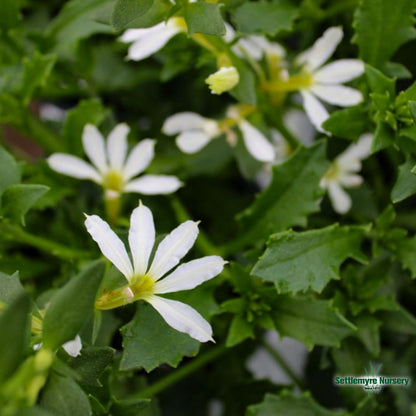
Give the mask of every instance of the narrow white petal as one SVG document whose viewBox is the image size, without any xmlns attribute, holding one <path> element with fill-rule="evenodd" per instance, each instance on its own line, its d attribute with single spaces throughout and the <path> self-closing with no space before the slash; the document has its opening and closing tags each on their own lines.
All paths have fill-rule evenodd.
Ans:
<svg viewBox="0 0 416 416">
<path fill-rule="evenodd" d="M 317 83 L 326 84 L 339 84 L 350 81 L 358 77 L 364 73 L 364 62 L 360 60 L 354 59 L 341 59 L 333 62 L 321 68 L 316 72 L 314 74 L 313 78 Z"/>
<path fill-rule="evenodd" d="M 311 92 L 318 96 L 322 100 L 330 104 L 346 107 L 356 105 L 362 101 L 363 97 L 361 92 L 355 89 L 341 85 L 318 85 L 311 86 Z"/>
<path fill-rule="evenodd" d="M 160 296 L 152 296 L 148 301 L 160 314 L 169 326 L 180 332 L 186 333 L 193 338 L 201 342 L 213 341 L 212 336 L 212 329 L 209 323 L 193 308 L 181 302 L 176 301 L 159 297 Z"/>
<path fill-rule="evenodd" d="M 284 115 L 283 119 L 285 125 L 289 130 L 300 142 L 306 146 L 310 146 L 313 142 L 314 138 L 316 134 L 316 131 L 311 122 L 304 112 L 298 109 L 289 109 Z"/>
<path fill-rule="evenodd" d="M 303 98 L 303 106 L 310 120 L 317 130 L 321 132 L 325 132 L 323 128 L 321 127 L 323 122 L 330 116 L 324 106 L 320 103 L 318 99 L 313 96 L 312 94 L 306 91 L 300 91 Z"/>
<path fill-rule="evenodd" d="M 73 357 L 77 357 L 82 349 L 82 344 L 81 339 L 79 335 L 77 335 L 74 339 L 67 342 L 62 345 L 62 347 L 69 355 Z"/>
<path fill-rule="evenodd" d="M 352 201 L 350 196 L 343 190 L 339 184 L 335 182 L 331 182 L 328 186 L 328 195 L 330 199 L 334 209 L 337 213 L 344 214 L 349 211 L 352 205 Z"/>
<path fill-rule="evenodd" d="M 208 256 L 202 258 L 190 261 L 181 265 L 165 278 L 155 283 L 154 288 L 154 294 L 170 293 L 185 290 L 189 290 L 214 277 L 221 273 L 226 262 L 220 256 Z"/>
<path fill-rule="evenodd" d="M 144 275 L 147 270 L 149 258 L 155 241 L 155 230 L 152 212 L 145 206 L 140 203 L 139 207 L 133 210 L 130 220 L 130 227 L 128 239 L 133 259 L 134 271 L 136 275 Z"/>
<path fill-rule="evenodd" d="M 357 143 L 351 145 L 342 153 L 338 156 L 336 160 L 338 164 L 343 170 L 347 171 L 358 172 L 361 168 L 361 161 L 369 156 L 371 152 L 371 146 L 373 138 L 373 134 L 363 134 Z"/>
<path fill-rule="evenodd" d="M 314 44 L 308 51 L 307 55 L 305 56 L 306 66 L 309 71 L 313 71 L 319 67 L 323 64 L 331 57 L 335 50 L 338 45 L 342 39 L 343 35 L 343 30 L 339 27 L 332 27 L 327 29 L 324 33 Z"/>
<path fill-rule="evenodd" d="M 342 186 L 347 188 L 354 187 L 361 185 L 363 181 L 363 178 L 359 175 L 355 174 L 351 174 L 345 173 L 345 174 L 339 176 L 339 182 Z"/>
<path fill-rule="evenodd" d="M 177 227 L 161 241 L 158 247 L 148 274 L 157 281 L 160 278 L 179 263 L 181 259 L 185 256 L 193 245 L 198 235 L 198 223 L 188 220 Z"/>
<path fill-rule="evenodd" d="M 113 263 L 116 268 L 129 280 L 133 275 L 133 269 L 129 258 L 123 243 L 106 222 L 96 215 L 88 216 L 88 214 L 85 223 L 87 230 L 99 247 L 104 256 Z"/>
<path fill-rule="evenodd" d="M 120 37 L 119 39 L 121 42 L 128 43 L 136 41 L 143 37 L 158 31 L 160 28 L 164 26 L 163 22 L 159 24 L 149 28 L 129 29 L 124 32 Z"/>
<path fill-rule="evenodd" d="M 128 50 L 128 58 L 137 61 L 147 58 L 159 50 L 174 36 L 181 31 L 177 28 L 167 27 L 164 23 L 161 23 L 157 29 L 142 36 L 131 45 Z"/>
<path fill-rule="evenodd" d="M 180 188 L 183 184 L 178 178 L 174 176 L 162 175 L 152 175 L 148 174 L 150 175 L 145 175 L 135 180 L 133 180 L 126 185 L 124 189 L 125 192 L 130 192 L 139 193 L 147 195 L 169 194 L 174 192 Z"/>
<path fill-rule="evenodd" d="M 88 124 L 84 127 L 82 135 L 82 139 L 84 150 L 86 154 L 91 161 L 101 173 L 107 172 L 108 168 L 106 154 L 105 143 L 103 138 L 101 134 L 95 126 L 90 124 Z"/>
<path fill-rule="evenodd" d="M 111 132 L 108 137 L 107 142 L 107 149 L 110 168 L 121 172 L 126 156 L 127 150 L 127 136 L 130 130 L 128 126 L 124 122 L 116 126 Z"/>
<path fill-rule="evenodd" d="M 274 149 L 272 145 L 262 133 L 248 122 L 246 120 L 242 120 L 239 124 L 239 127 L 242 133 L 243 139 L 246 147 L 250 154 L 256 159 L 263 162 L 270 162 L 274 160 L 275 154 Z"/>
<path fill-rule="evenodd" d="M 97 170 L 89 164 L 83 160 L 77 157 L 67 154 L 55 153 L 48 158 L 47 162 L 50 168 L 62 174 L 80 179 L 89 179 L 97 183 L 101 183 L 101 177 Z"/>
<path fill-rule="evenodd" d="M 123 168 L 123 175 L 125 180 L 127 181 L 145 170 L 151 162 L 154 157 L 154 152 L 155 140 L 151 139 L 144 139 L 138 144 L 134 147 L 127 158 L 126 162 Z"/>
<path fill-rule="evenodd" d="M 207 119 L 196 113 L 192 112 L 181 112 L 168 117 L 165 121 L 162 128 L 163 133 L 170 135 L 178 134 L 178 133 L 189 130 L 202 129 L 202 125 Z"/>
<path fill-rule="evenodd" d="M 176 139 L 176 143 L 179 149 L 184 153 L 191 154 L 195 153 L 199 151 L 209 143 L 211 139 L 205 132 L 201 131 L 193 130 L 195 131 L 187 131 L 180 134 Z"/>
</svg>

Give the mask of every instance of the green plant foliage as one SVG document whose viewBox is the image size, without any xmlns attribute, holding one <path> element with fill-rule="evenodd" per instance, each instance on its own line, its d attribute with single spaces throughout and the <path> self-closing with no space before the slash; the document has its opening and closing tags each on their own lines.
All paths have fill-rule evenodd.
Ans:
<svg viewBox="0 0 416 416">
<path fill-rule="evenodd" d="M 225 26 L 222 19 L 220 11 L 220 6 L 217 4 L 202 2 L 195 3 L 190 3 L 186 8 L 185 17 L 188 28 L 188 33 L 191 35 L 195 33 L 204 33 L 204 34 L 221 36 L 225 34 Z"/>
</svg>

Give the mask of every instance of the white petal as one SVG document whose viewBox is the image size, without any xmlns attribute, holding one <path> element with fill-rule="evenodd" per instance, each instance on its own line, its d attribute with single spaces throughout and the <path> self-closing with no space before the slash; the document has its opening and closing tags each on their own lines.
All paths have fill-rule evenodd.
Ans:
<svg viewBox="0 0 416 416">
<path fill-rule="evenodd" d="M 337 213 L 344 214 L 349 211 L 352 205 L 352 201 L 350 196 L 342 189 L 338 183 L 332 182 L 328 184 L 328 195 L 330 199 L 334 209 Z"/>
<path fill-rule="evenodd" d="M 242 133 L 245 145 L 250 154 L 256 159 L 263 162 L 269 162 L 274 160 L 275 154 L 274 149 L 272 145 L 262 133 L 248 122 L 245 120 L 243 120 L 239 123 L 239 127 Z"/>
<path fill-rule="evenodd" d="M 321 127 L 323 122 L 330 116 L 324 106 L 320 103 L 318 99 L 313 96 L 312 94 L 306 91 L 300 91 L 303 98 L 303 106 L 310 120 L 317 130 L 321 132 L 325 132 L 323 128 Z"/>
<path fill-rule="evenodd" d="M 148 301 L 160 314 L 169 326 L 180 332 L 186 333 L 193 338 L 201 342 L 213 341 L 212 336 L 212 329 L 209 323 L 193 308 L 181 302 L 176 301 L 159 297 L 160 296 L 152 296 Z"/>
<path fill-rule="evenodd" d="M 133 275 L 133 269 L 129 258 L 123 243 L 106 222 L 96 215 L 88 216 L 87 214 L 85 224 L 87 230 L 99 247 L 104 256 L 113 263 L 116 268 L 129 280 Z"/>
<path fill-rule="evenodd" d="M 123 175 L 125 180 L 127 181 L 145 170 L 151 162 L 154 157 L 154 152 L 155 140 L 151 139 L 144 139 L 138 144 L 133 148 L 129 155 L 123 168 Z"/>
<path fill-rule="evenodd" d="M 77 357 L 82 349 L 82 344 L 81 339 L 79 335 L 77 335 L 74 339 L 67 342 L 62 345 L 62 347 L 69 355 L 73 357 Z"/>
<path fill-rule="evenodd" d="M 101 134 L 95 126 L 90 124 L 86 124 L 83 130 L 82 137 L 83 146 L 84 150 L 88 157 L 91 161 L 101 173 L 107 172 L 108 168 L 106 154 L 105 143 L 103 138 Z"/>
<path fill-rule="evenodd" d="M 331 63 L 321 68 L 314 74 L 313 78 L 317 83 L 326 84 L 338 84 L 350 81 L 358 77 L 364 73 L 364 62 L 360 60 L 354 59 L 342 59 Z"/>
<path fill-rule="evenodd" d="M 193 245 L 198 235 L 198 223 L 188 220 L 177 227 L 161 241 L 156 252 L 150 269 L 148 275 L 157 280 L 178 264 L 181 259 L 185 256 Z"/>
<path fill-rule="evenodd" d="M 313 142 L 313 140 L 317 132 L 304 112 L 298 109 L 289 109 L 284 115 L 283 119 L 285 125 L 289 130 L 300 142 L 306 146 L 310 146 Z"/>
<path fill-rule="evenodd" d="M 174 36 L 180 32 L 180 28 L 168 27 L 165 23 L 161 23 L 151 29 L 154 29 L 143 35 L 130 46 L 128 52 L 128 58 L 137 61 L 142 60 L 150 56 L 159 50 Z"/>
<path fill-rule="evenodd" d="M 176 139 L 176 143 L 179 149 L 184 153 L 191 154 L 195 153 L 199 151 L 208 144 L 211 139 L 205 132 L 194 130 L 196 131 L 187 131 L 180 134 Z"/>
<path fill-rule="evenodd" d="M 331 104 L 345 107 L 352 106 L 356 105 L 362 101 L 363 97 L 361 92 L 355 89 L 341 85 L 318 85 L 311 86 L 311 92 L 318 96 L 321 99 L 326 102 Z"/>
<path fill-rule="evenodd" d="M 165 121 L 162 128 L 163 133 L 170 135 L 178 134 L 178 133 L 189 130 L 202 129 L 202 125 L 207 119 L 196 113 L 192 112 L 181 112 L 168 117 Z"/>
<path fill-rule="evenodd" d="M 155 230 L 152 212 L 140 202 L 140 206 L 133 210 L 130 220 L 130 227 L 128 239 L 133 258 L 134 272 L 138 275 L 144 275 L 147 270 L 148 262 L 155 240 Z"/>
<path fill-rule="evenodd" d="M 347 173 L 339 176 L 339 183 L 343 186 L 348 188 L 351 187 L 355 187 L 361 185 L 363 181 L 363 179 L 360 175 L 354 174 L 349 174 Z"/>
<path fill-rule="evenodd" d="M 361 168 L 361 161 L 369 156 L 371 152 L 371 146 L 373 138 L 373 134 L 365 134 L 360 137 L 358 142 L 349 146 L 346 150 L 337 157 L 336 162 L 340 166 L 342 170 L 349 171 L 358 172 Z"/>
<path fill-rule="evenodd" d="M 342 39 L 343 35 L 343 30 L 339 27 L 331 27 L 325 31 L 323 35 L 319 38 L 309 50 L 305 58 L 307 70 L 312 71 L 319 67 L 323 64 L 331 57 L 335 50 L 338 45 Z"/>
<path fill-rule="evenodd" d="M 174 176 L 162 175 L 151 175 L 149 174 L 132 181 L 127 184 L 124 189 L 125 192 L 133 192 L 148 195 L 169 194 L 174 192 L 180 188 L 183 184 L 178 178 Z"/>
<path fill-rule="evenodd" d="M 97 183 L 101 183 L 101 177 L 97 170 L 83 160 L 77 157 L 71 155 L 59 153 L 55 153 L 48 158 L 47 161 L 50 168 L 62 174 L 80 179 L 89 179 Z"/>
<path fill-rule="evenodd" d="M 209 256 L 190 261 L 181 265 L 177 268 L 171 274 L 155 283 L 154 288 L 154 294 L 170 293 L 185 290 L 189 290 L 214 277 L 221 273 L 226 262 L 220 256 Z"/>
<path fill-rule="evenodd" d="M 129 29 L 125 31 L 119 39 L 121 42 L 128 43 L 138 40 L 143 37 L 158 31 L 160 28 L 164 26 L 164 22 L 149 28 Z"/>
<path fill-rule="evenodd" d="M 127 149 L 127 136 L 129 132 L 129 127 L 125 123 L 121 123 L 116 126 L 111 132 L 108 137 L 107 142 L 107 148 L 109 163 L 111 168 L 118 171 L 121 171 L 126 157 Z"/>
</svg>

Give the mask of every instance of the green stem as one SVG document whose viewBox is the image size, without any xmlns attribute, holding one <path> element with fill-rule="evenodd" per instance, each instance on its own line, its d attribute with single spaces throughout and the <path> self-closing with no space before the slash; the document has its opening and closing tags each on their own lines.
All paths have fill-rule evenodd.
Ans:
<svg viewBox="0 0 416 416">
<path fill-rule="evenodd" d="M 303 383 L 296 375 L 290 367 L 279 353 L 274 349 L 265 341 L 263 339 L 262 344 L 263 346 L 267 351 L 275 360 L 278 364 L 285 372 L 290 378 L 293 382 L 295 384 L 302 390 L 304 387 Z"/>
<path fill-rule="evenodd" d="M 110 225 L 114 225 L 117 224 L 121 207 L 121 197 L 120 195 L 114 198 L 105 197 L 105 201 L 106 215 Z"/>
<path fill-rule="evenodd" d="M 72 249 L 55 242 L 29 233 L 25 231 L 20 227 L 6 222 L 0 223 L 0 232 L 3 238 L 12 241 L 28 245 L 59 258 L 66 260 L 83 259 L 88 258 L 88 254 L 84 251 Z"/>
<path fill-rule="evenodd" d="M 134 398 L 146 398 L 151 397 L 165 390 L 196 371 L 207 364 L 213 361 L 226 352 L 227 348 L 223 345 L 219 345 L 209 350 L 182 367 L 175 371 L 174 371 L 167 376 L 161 379 L 152 385 L 147 387 L 138 393 Z"/>
</svg>

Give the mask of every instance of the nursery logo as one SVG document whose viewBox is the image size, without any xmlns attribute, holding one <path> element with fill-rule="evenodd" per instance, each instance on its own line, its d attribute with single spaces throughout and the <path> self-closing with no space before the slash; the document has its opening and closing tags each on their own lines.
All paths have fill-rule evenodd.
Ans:
<svg viewBox="0 0 416 416">
<path fill-rule="evenodd" d="M 364 369 L 366 376 L 336 376 L 334 379 L 334 385 L 345 387 L 354 386 L 360 386 L 368 393 L 372 393 L 379 394 L 384 386 L 394 386 L 407 387 L 410 383 L 410 377 L 390 376 L 386 376 L 380 375 L 382 365 L 381 363 L 376 370 L 371 362 L 369 364 L 369 369 Z"/>
</svg>

